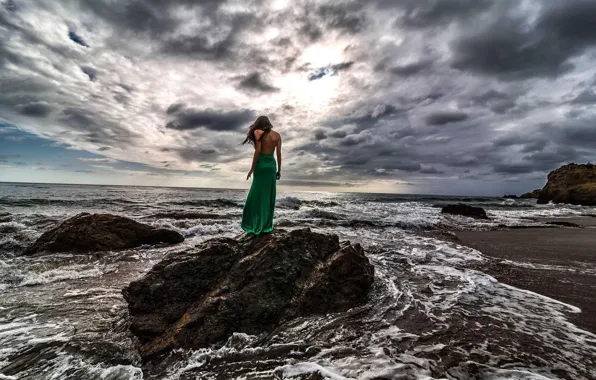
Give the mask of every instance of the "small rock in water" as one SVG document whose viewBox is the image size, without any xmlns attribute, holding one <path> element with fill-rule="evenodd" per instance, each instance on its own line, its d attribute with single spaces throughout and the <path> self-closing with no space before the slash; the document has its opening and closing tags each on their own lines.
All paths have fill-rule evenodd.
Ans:
<svg viewBox="0 0 596 380">
<path fill-rule="evenodd" d="M 460 215 L 480 219 L 489 219 L 484 209 L 479 207 L 475 207 L 463 204 L 451 204 L 443 207 L 441 213 L 453 214 L 454 215 Z"/>
<path fill-rule="evenodd" d="M 97 214 L 81 213 L 65 221 L 56 227 L 46 232 L 32 245 L 25 250 L 24 254 L 29 255 L 44 251 L 51 252 L 89 252 L 127 249 L 137 247 L 144 244 L 173 243 L 181 243 L 185 238 L 176 231 L 155 228 L 151 226 L 137 222 L 131 219 L 120 216 L 108 214 Z"/>
<path fill-rule="evenodd" d="M 130 330 L 140 339 L 139 352 L 143 358 L 149 359 L 174 348 L 198 348 L 221 342 L 232 336 L 231 346 L 243 345 L 247 335 L 255 335 L 273 330 L 279 323 L 301 316 L 344 311 L 365 303 L 374 278 L 374 269 L 359 244 L 341 243 L 336 235 L 327 235 L 311 232 L 308 228 L 289 232 L 279 231 L 252 239 L 239 240 L 227 238 L 212 239 L 188 250 L 169 254 L 147 274 L 124 289 L 123 294 L 128 306 L 131 323 Z"/>
</svg>

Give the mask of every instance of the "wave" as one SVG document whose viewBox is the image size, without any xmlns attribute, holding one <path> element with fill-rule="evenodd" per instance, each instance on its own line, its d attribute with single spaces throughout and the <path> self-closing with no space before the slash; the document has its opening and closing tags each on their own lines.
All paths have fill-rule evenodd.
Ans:
<svg viewBox="0 0 596 380">
<path fill-rule="evenodd" d="M 204 199 L 199 199 L 197 200 L 173 201 L 163 202 L 159 204 L 164 205 L 188 206 L 207 207 L 213 207 L 232 208 L 236 208 L 241 207 L 244 205 L 238 201 L 227 199 L 216 199 L 212 200 Z"/>
<path fill-rule="evenodd" d="M 50 206 L 86 206 L 107 205 L 125 205 L 136 204 L 139 202 L 121 198 L 108 198 L 86 199 L 79 200 L 65 199 L 52 199 L 38 198 L 20 199 L 0 198 L 0 205 L 16 207 L 27 207 Z"/>
<path fill-rule="evenodd" d="M 489 209 L 491 208 L 508 209 L 531 208 L 536 208 L 536 205 L 532 204 L 524 203 L 511 203 L 501 202 L 499 203 L 495 202 L 493 203 L 487 202 L 483 203 L 474 203 L 473 206 L 477 207 L 481 207 Z M 434 208 L 440 208 L 444 207 L 447 203 L 436 203 L 431 206 Z M 458 202 L 453 202 L 456 203 Z"/>
<path fill-rule="evenodd" d="M 276 208 L 285 209 L 291 209 L 298 210 L 301 206 L 303 202 L 299 199 L 295 197 L 284 197 L 276 200 Z"/>
</svg>

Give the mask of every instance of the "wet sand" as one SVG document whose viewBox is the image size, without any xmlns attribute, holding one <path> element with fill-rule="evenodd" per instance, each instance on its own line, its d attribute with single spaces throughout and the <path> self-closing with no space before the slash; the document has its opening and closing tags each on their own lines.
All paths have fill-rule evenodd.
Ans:
<svg viewBox="0 0 596 380">
<path fill-rule="evenodd" d="M 506 284 L 538 293 L 581 308 L 581 313 L 569 315 L 569 320 L 581 328 L 596 333 L 596 228 L 587 228 L 534 228 L 492 231 L 475 231 L 455 232 L 461 243 L 473 248 L 494 259 L 478 268 Z M 581 218 L 557 219 L 557 221 L 568 221 L 581 226 L 596 226 L 596 218 Z"/>
</svg>

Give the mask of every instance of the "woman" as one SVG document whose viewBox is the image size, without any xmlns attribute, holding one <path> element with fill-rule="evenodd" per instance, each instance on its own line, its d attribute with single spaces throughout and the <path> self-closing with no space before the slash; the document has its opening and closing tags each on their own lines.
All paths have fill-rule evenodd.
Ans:
<svg viewBox="0 0 596 380">
<path fill-rule="evenodd" d="M 273 229 L 273 219 L 276 195 L 276 179 L 279 180 L 281 176 L 281 148 L 282 142 L 281 135 L 272 129 L 272 125 L 266 116 L 259 116 L 250 127 L 246 138 L 242 144 L 250 143 L 254 145 L 254 153 L 251 168 L 247 176 L 247 181 L 254 172 L 253 181 L 244 206 L 241 227 L 248 234 L 258 235 L 262 233 L 270 233 Z M 276 162 L 273 156 L 275 150 L 277 154 L 277 172 L 276 169 Z"/>
</svg>

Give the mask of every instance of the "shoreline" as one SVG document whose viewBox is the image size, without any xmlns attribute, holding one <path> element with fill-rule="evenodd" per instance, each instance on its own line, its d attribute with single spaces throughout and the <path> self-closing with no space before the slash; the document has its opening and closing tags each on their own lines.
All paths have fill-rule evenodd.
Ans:
<svg viewBox="0 0 596 380">
<path fill-rule="evenodd" d="M 596 218 L 587 216 L 566 218 L 541 218 L 536 221 L 551 222 L 552 227 L 535 227 L 482 231 L 452 231 L 459 244 L 478 250 L 490 260 L 474 268 L 495 277 L 501 283 L 534 292 L 581 309 L 581 313 L 568 313 L 568 320 L 580 328 L 596 334 Z M 579 227 L 557 227 L 568 223 Z"/>
</svg>

